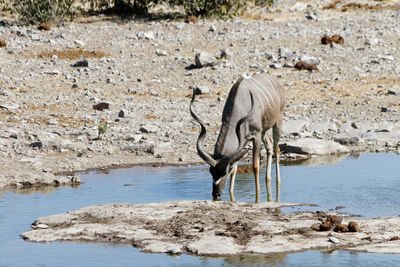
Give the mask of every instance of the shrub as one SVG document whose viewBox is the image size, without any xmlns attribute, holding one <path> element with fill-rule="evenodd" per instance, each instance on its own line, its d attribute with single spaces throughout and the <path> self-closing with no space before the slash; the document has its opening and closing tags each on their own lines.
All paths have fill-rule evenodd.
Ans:
<svg viewBox="0 0 400 267">
<path fill-rule="evenodd" d="M 274 0 L 218 0 L 169 0 L 168 2 L 172 5 L 178 5 L 183 7 L 187 15 L 203 16 L 208 17 L 208 16 L 229 17 L 241 15 L 244 9 L 250 1 L 257 5 L 264 6 L 273 4 Z"/>
<path fill-rule="evenodd" d="M 115 11 L 127 13 L 125 12 L 131 12 L 137 14 L 147 14 L 148 12 L 149 7 L 153 4 L 154 5 L 158 3 L 160 1 L 156 0 L 89 0 L 91 9 L 95 10 L 114 9 Z"/>
<path fill-rule="evenodd" d="M 44 22 L 52 22 L 58 24 L 63 21 L 66 17 L 70 16 L 70 18 L 73 14 L 71 10 L 73 4 L 75 0 L 15 0 L 12 6 L 12 10 L 20 16 L 22 20 L 32 24 L 36 24 Z"/>
</svg>

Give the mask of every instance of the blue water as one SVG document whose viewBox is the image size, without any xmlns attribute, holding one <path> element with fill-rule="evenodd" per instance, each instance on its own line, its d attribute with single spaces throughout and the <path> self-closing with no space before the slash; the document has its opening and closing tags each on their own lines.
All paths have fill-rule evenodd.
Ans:
<svg viewBox="0 0 400 267">
<path fill-rule="evenodd" d="M 205 165 L 195 167 L 176 167 L 154 168 L 137 167 L 129 169 L 112 170 L 110 175 L 93 172 L 80 175 L 84 183 L 77 188 L 66 187 L 62 188 L 48 188 L 21 190 L 14 192 L 8 191 L 0 195 L 0 266 L 263 266 L 267 265 L 278 266 L 400 266 L 400 255 L 387 255 L 338 251 L 329 253 L 316 251 L 268 256 L 242 256 L 222 258 L 204 258 L 185 255 L 173 257 L 162 254 L 151 254 L 143 253 L 129 245 L 113 246 L 108 244 L 64 243 L 55 242 L 47 244 L 25 242 L 18 236 L 23 232 L 30 229 L 30 225 L 36 218 L 78 209 L 85 206 L 116 202 L 142 203 L 186 199 L 192 200 L 201 199 L 211 199 L 211 178 Z M 334 164 L 311 166 L 281 166 L 282 183 L 281 188 L 281 202 L 290 202 L 314 203 L 320 205 L 315 209 L 324 210 L 333 209 L 337 206 L 345 206 L 341 211 L 358 214 L 368 217 L 400 215 L 400 200 L 398 193 L 400 186 L 400 156 L 393 154 L 367 154 L 356 158 L 348 157 Z M 252 174 L 242 174 L 237 177 L 235 196 L 237 201 L 254 201 L 254 183 Z M 262 200 L 266 199 L 265 186 L 262 178 Z M 229 199 L 226 187 L 223 199 Z"/>
</svg>

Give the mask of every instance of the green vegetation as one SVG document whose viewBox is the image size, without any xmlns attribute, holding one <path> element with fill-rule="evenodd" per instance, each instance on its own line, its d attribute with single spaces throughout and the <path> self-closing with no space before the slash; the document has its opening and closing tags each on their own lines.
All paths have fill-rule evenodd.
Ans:
<svg viewBox="0 0 400 267">
<path fill-rule="evenodd" d="M 21 20 L 31 24 L 36 24 L 44 22 L 51 22 L 57 24 L 67 19 L 72 19 L 77 10 L 84 10 L 88 8 L 92 11 L 98 11 L 113 10 L 117 13 L 128 13 L 146 15 L 151 7 L 160 3 L 167 4 L 174 6 L 179 6 L 183 8 L 187 15 L 192 15 L 204 17 L 214 16 L 215 17 L 232 17 L 241 15 L 248 4 L 263 6 L 267 6 L 273 4 L 274 0 L 0 0 L 0 8 L 9 8 L 11 11 L 19 16 Z"/>
<path fill-rule="evenodd" d="M 57 24 L 64 20 L 67 17 L 73 17 L 72 9 L 72 5 L 75 0 L 14 0 L 10 6 L 12 11 L 19 15 L 22 20 L 32 24 L 35 24 L 45 22 L 52 22 Z"/>
<path fill-rule="evenodd" d="M 98 127 L 98 131 L 99 135 L 104 134 L 108 129 L 108 124 L 106 123 L 102 124 L 99 124 Z"/>
</svg>

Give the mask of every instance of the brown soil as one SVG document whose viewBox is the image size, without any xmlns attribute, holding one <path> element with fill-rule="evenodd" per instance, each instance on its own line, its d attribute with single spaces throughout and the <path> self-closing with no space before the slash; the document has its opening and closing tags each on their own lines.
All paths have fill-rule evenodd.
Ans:
<svg viewBox="0 0 400 267">
<path fill-rule="evenodd" d="M 33 57 L 38 56 L 36 57 L 50 58 L 54 55 L 58 57 L 59 59 L 68 60 L 75 60 L 81 58 L 98 58 L 107 57 L 108 55 L 107 53 L 100 51 L 88 51 L 78 48 L 80 49 L 67 49 L 63 50 L 45 51 L 38 53 L 40 54 L 33 55 Z"/>
</svg>

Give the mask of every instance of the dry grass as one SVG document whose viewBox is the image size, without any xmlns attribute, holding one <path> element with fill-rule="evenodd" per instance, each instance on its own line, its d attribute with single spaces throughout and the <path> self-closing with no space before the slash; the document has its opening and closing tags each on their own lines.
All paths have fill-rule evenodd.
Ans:
<svg viewBox="0 0 400 267">
<path fill-rule="evenodd" d="M 380 4 L 382 3 L 372 4 L 358 3 L 354 2 L 346 3 L 346 1 L 336 0 L 334 0 L 329 4 L 323 7 L 322 9 L 337 9 L 343 12 L 345 12 L 355 10 L 371 11 L 382 10 L 399 10 L 400 8 L 399 4 L 396 3 L 392 4 Z"/>
<path fill-rule="evenodd" d="M 159 119 L 159 117 L 155 115 L 145 115 L 144 118 L 145 119 L 149 120 L 152 119 Z"/>
<path fill-rule="evenodd" d="M 81 49 L 67 49 L 63 50 L 43 51 L 40 53 L 32 56 L 36 57 L 35 56 L 43 58 L 50 58 L 54 55 L 58 57 L 59 59 L 68 60 L 75 60 L 81 58 L 100 58 L 110 56 L 104 52 L 100 51 L 88 51 Z"/>
</svg>

